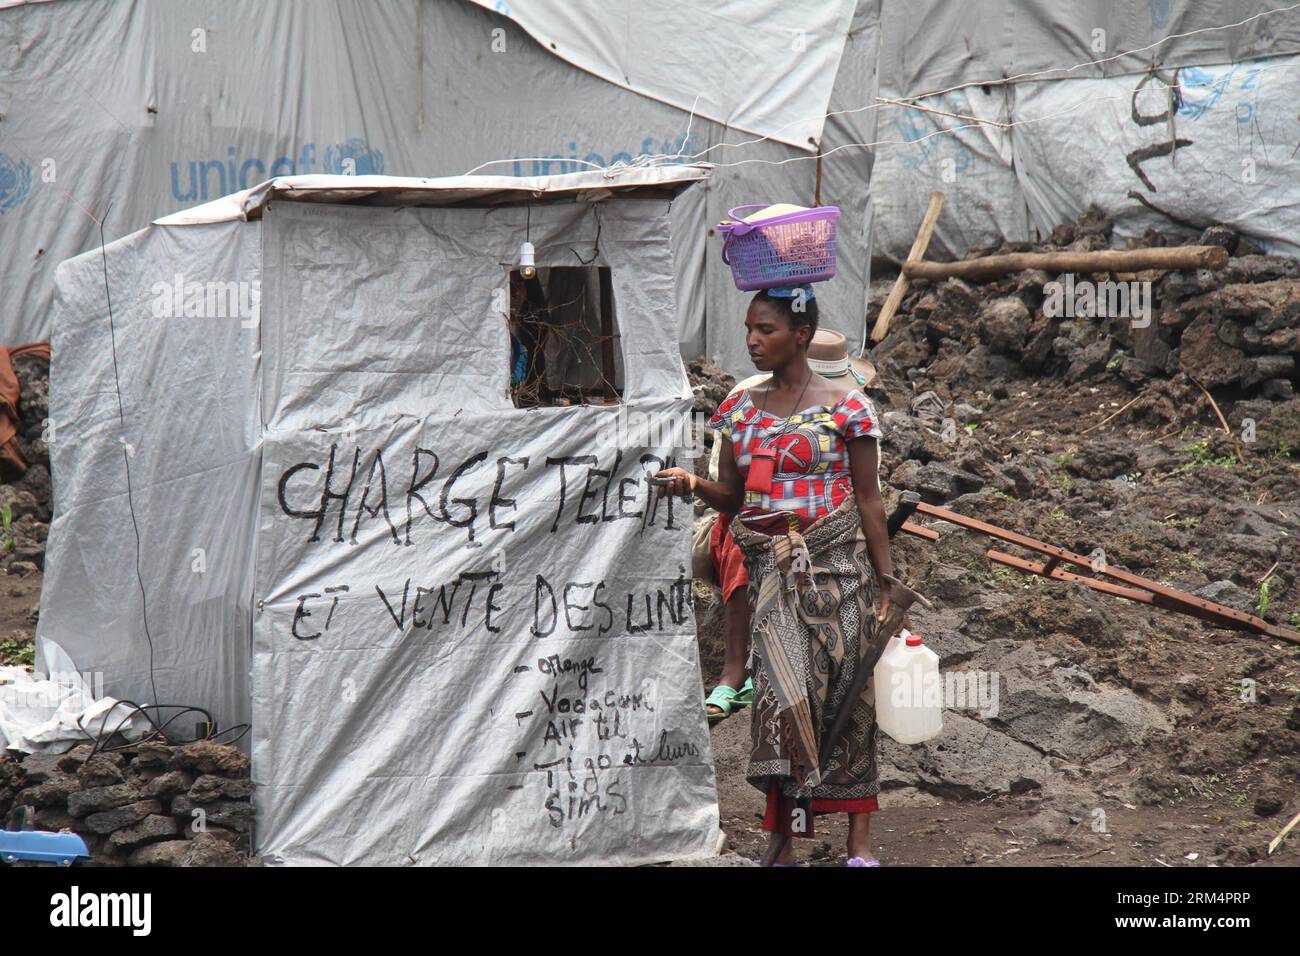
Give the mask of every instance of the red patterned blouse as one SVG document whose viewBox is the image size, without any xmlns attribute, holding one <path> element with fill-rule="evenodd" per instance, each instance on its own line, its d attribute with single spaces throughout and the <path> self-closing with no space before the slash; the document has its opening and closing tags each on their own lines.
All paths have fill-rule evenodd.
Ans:
<svg viewBox="0 0 1300 956">
<path fill-rule="evenodd" d="M 747 474 L 754 448 L 773 448 L 777 455 L 770 494 L 746 490 L 740 515 L 788 511 L 814 521 L 834 510 L 853 492 L 847 442 L 863 436 L 882 437 L 877 411 L 871 401 L 857 389 L 850 392 L 834 404 L 809 407 L 786 419 L 758 410 L 747 389 L 741 389 L 728 396 L 708 423 L 732 442 L 736 463 L 743 478 Z"/>
</svg>

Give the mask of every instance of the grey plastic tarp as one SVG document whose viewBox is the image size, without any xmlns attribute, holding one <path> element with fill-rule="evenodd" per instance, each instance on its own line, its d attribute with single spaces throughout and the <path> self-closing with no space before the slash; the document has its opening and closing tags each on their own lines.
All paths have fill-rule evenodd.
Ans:
<svg viewBox="0 0 1300 956">
<path fill-rule="evenodd" d="M 1300 256 L 1300 115 L 1293 98 L 1300 85 L 1300 55 L 1205 67 L 1184 67 L 1176 72 L 1181 103 L 1171 110 L 1165 84 L 1174 81 L 1173 71 L 1147 83 L 1144 75 L 1016 86 L 1017 114 L 1045 119 L 1016 129 L 1013 136 L 1020 181 L 1033 222 L 1045 233 L 1057 222 L 1074 220 L 1089 201 L 1114 211 L 1120 237 L 1140 236 L 1147 228 L 1190 235 L 1217 222 L 1244 230 L 1266 253 Z M 1178 147 L 1171 157 L 1169 145 L 1176 138 Z M 1068 138 L 1068 150 L 1057 145 Z"/>
<path fill-rule="evenodd" d="M 49 442 L 55 497 L 47 548 L 38 639 L 54 641 L 69 654 L 78 671 L 102 674 L 109 695 L 142 703 L 198 703 L 226 727 L 248 720 L 248 627 L 252 606 L 252 546 L 261 440 L 258 407 L 260 348 L 249 317 L 214 320 L 159 317 L 178 282 L 234 282 L 253 293 L 259 280 L 262 231 L 257 223 L 230 222 L 181 228 L 150 228 L 124 238 L 105 249 L 114 320 L 110 327 L 103 257 L 97 249 L 62 265 L 52 340 L 51 417 L 57 424 Z M 192 714 L 181 726 L 188 736 L 200 716 Z M 142 533 L 137 547 L 131 509 Z M 127 462 L 133 494 L 127 499 Z"/>
<path fill-rule="evenodd" d="M 882 16 L 885 41 L 880 50 L 881 71 L 893 87 L 915 94 L 1046 71 L 1045 79 L 1095 78 L 1145 72 L 1153 66 L 1218 64 L 1300 52 L 1300 17 L 1286 0 L 1069 0 L 964 0 L 885 0 Z"/>
<path fill-rule="evenodd" d="M 517 176 L 550 175 L 632 160 L 640 154 L 691 154 L 781 131 L 797 111 L 799 133 L 820 128 L 832 86 L 838 106 L 861 106 L 875 51 L 875 0 L 862 0 L 851 23 L 843 0 L 804 3 L 784 47 L 727 58 L 726 74 L 732 78 L 722 122 L 688 114 L 696 91 L 718 100 L 717 57 L 701 60 L 684 42 L 728 44 L 728 36 L 779 39 L 793 13 L 776 3 L 732 3 L 725 24 L 706 5 L 676 6 L 661 28 L 661 47 L 691 54 L 675 60 L 638 61 L 637 83 L 667 82 L 690 98 L 679 107 L 619 86 L 566 62 L 507 17 L 462 0 L 361 4 L 339 0 L 230 0 L 215 7 L 203 0 L 57 0 L 0 9 L 0 261 L 7 263 L 0 287 L 0 341 L 25 341 L 49 335 L 54 268 L 61 260 L 99 246 L 97 219 L 105 217 L 109 242 L 176 211 L 281 175 L 320 173 L 457 176 L 490 160 L 509 159 L 482 172 Z M 761 158 L 768 163 L 718 168 L 710 184 L 680 196 L 673 209 L 682 352 L 690 358 L 707 350 L 734 372 L 750 370 L 740 329 L 747 297 L 736 291 L 709 230 L 737 203 L 780 201 L 812 204 L 815 167 L 810 150 L 770 141 L 742 148 L 712 150 L 703 159 L 724 163 Z M 823 202 L 841 204 L 841 276 L 821 293 L 827 325 L 859 337 L 865 292 L 867 155 L 853 148 L 826 165 Z M 866 141 L 846 129 L 870 113 L 828 120 L 825 142 Z M 622 26 L 626 11 L 602 5 L 599 15 Z M 825 70 L 813 78 L 800 71 L 813 63 Z M 718 330 L 705 331 L 706 305 Z"/>
<path fill-rule="evenodd" d="M 735 291 L 709 229 L 741 202 L 813 202 L 816 164 L 808 150 L 778 140 L 821 128 L 824 202 L 841 206 L 839 276 L 818 290 L 824 323 L 859 341 L 871 257 L 899 261 L 908 251 L 931 190 L 948 194 L 929 255 L 945 259 L 987 242 L 1030 239 L 1095 201 L 1106 201 L 1123 235 L 1171 223 L 1072 158 L 1106 142 L 1155 140 L 1155 127 L 1134 130 L 1121 98 L 1153 63 L 1167 79 L 1178 66 L 1213 71 L 1260 56 L 1273 65 L 1300 53 L 1300 14 L 1268 0 L 1100 0 L 1068 5 L 1042 0 L 858 0 L 845 27 L 847 4 L 834 0 L 799 5 L 800 26 L 784 4 L 493 4 L 456 0 L 386 3 L 231 0 L 215 8 L 201 0 L 58 0 L 0 7 L 0 262 L 0 336 L 11 343 L 47 336 L 54 266 L 98 244 L 98 217 L 111 241 L 174 211 L 277 176 L 318 172 L 453 176 L 493 160 L 511 160 L 486 171 L 543 175 L 631 161 L 643 154 L 684 154 L 720 164 L 707 187 L 689 192 L 673 207 L 682 354 L 709 354 L 736 375 L 750 372 L 740 330 L 747 296 Z M 1260 89 L 1224 99 L 1218 109 L 1260 108 L 1276 125 L 1260 124 L 1254 147 L 1230 129 L 1201 140 L 1185 160 L 1206 169 L 1204 177 L 1171 176 L 1154 204 L 1165 210 L 1174 189 L 1178 218 L 1200 222 L 1223 212 L 1244 232 L 1284 250 L 1297 169 L 1287 89 L 1270 79 Z M 1218 177 L 1240 182 L 1242 151 L 1254 148 L 1257 167 L 1267 145 L 1262 181 L 1281 183 L 1275 198 L 1234 212 L 1207 183 Z M 895 98 L 985 82 L 923 101 L 937 109 L 1023 124 L 1005 131 L 875 102 L 876 93 Z M 1046 70 L 1045 80 L 996 85 L 1001 78 Z M 736 48 L 764 42 L 763 56 Z M 1179 110 L 1184 127 L 1204 119 Z"/>
<path fill-rule="evenodd" d="M 600 265 L 610 266 L 626 377 L 624 406 L 515 409 L 506 394 L 510 343 L 498 308 L 508 266 L 527 225 L 542 267 L 567 264 L 568 248 L 594 236 L 595 208 L 587 202 L 490 208 L 367 208 L 275 200 L 254 221 L 148 227 L 106 250 L 114 320 L 109 325 L 98 250 L 61 267 L 52 398 L 65 429 L 54 442 L 57 491 L 39 636 L 62 647 L 83 671 L 104 672 L 107 692 L 143 702 L 196 703 L 211 710 L 223 728 L 251 718 L 259 851 L 272 861 L 296 864 L 639 862 L 713 854 L 719 831 L 690 591 L 690 506 L 673 500 L 651 505 L 643 473 L 671 460 L 692 400 L 676 344 L 668 201 L 613 198 L 601 204 Z M 192 282 L 246 285 L 249 295 L 226 317 L 187 315 Z M 148 644 L 125 479 L 128 463 L 140 539 L 140 571 L 148 604 Z M 126 424 L 119 419 L 110 335 L 114 333 Z"/>
<path fill-rule="evenodd" d="M 1300 254 L 1300 163 L 1294 145 L 1300 141 L 1300 117 L 1290 101 L 1300 79 L 1300 56 L 1282 56 L 1222 66 L 1190 66 L 1150 75 L 1019 83 L 1003 88 L 961 90 L 923 101 L 934 108 L 1018 124 L 1006 129 L 962 122 L 915 111 L 892 110 L 887 116 L 893 136 L 913 142 L 881 153 L 873 175 L 876 253 L 899 259 L 906 255 L 931 190 L 943 190 L 947 198 L 931 247 L 931 257 L 954 256 L 978 244 L 1048 235 L 1055 224 L 1072 221 L 1094 202 L 1113 217 L 1118 237 L 1138 237 L 1151 227 L 1173 235 L 1192 235 L 1217 222 L 1239 228 L 1269 253 Z M 935 131 L 955 124 L 963 128 L 940 136 Z M 1179 146 L 1171 158 L 1169 145 L 1176 139 Z M 1171 86 L 1180 98 L 1171 105 Z"/>
<path fill-rule="evenodd" d="M 1300 48 L 1300 12 L 1266 0 L 1094 0 L 1066 5 L 1048 0 L 980 0 L 959 4 L 930 0 L 908 3 L 887 1 L 882 6 L 878 66 L 882 97 L 911 97 L 931 109 L 1013 125 L 1008 129 L 891 105 L 876 109 L 878 151 L 871 182 L 873 255 L 898 262 L 907 255 L 932 190 L 942 190 L 947 199 L 927 255 L 935 259 L 960 257 L 979 244 L 1038 239 L 1094 202 L 1114 219 L 1119 237 L 1140 236 L 1148 227 L 1183 236 L 1217 221 L 1230 224 L 1276 253 L 1296 254 L 1295 208 L 1300 207 L 1300 159 L 1296 155 L 1295 66 Z M 1169 141 L 1171 125 L 1179 138 L 1195 140 L 1174 157 L 1142 160 L 1140 151 Z M 1169 85 L 1183 97 L 1169 122 Z M 1128 164 L 1131 155 L 1146 179 Z"/>
<path fill-rule="evenodd" d="M 805 0 L 797 4 L 763 0 L 556 0 L 473 0 L 481 6 L 515 20 L 544 47 L 563 60 L 615 84 L 740 130 L 770 137 L 775 141 L 807 150 L 821 138 L 825 109 L 840 61 L 856 0 Z"/>
</svg>

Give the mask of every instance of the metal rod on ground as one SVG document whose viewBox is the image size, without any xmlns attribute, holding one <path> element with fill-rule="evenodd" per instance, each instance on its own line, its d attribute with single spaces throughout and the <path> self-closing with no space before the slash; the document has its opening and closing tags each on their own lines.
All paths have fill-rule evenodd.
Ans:
<svg viewBox="0 0 1300 956">
<path fill-rule="evenodd" d="M 910 281 L 907 271 L 908 264 L 919 262 L 924 257 L 944 202 L 945 194 L 939 191 L 931 193 L 928 206 L 915 241 L 890 293 L 883 306 L 871 333 L 872 340 L 879 343 L 888 332 L 890 324 L 907 291 Z"/>
</svg>

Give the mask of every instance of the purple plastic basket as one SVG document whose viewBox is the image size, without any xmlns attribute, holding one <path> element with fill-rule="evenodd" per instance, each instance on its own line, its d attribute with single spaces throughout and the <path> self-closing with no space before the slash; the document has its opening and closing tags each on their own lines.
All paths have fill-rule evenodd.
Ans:
<svg viewBox="0 0 1300 956">
<path fill-rule="evenodd" d="M 729 209 L 728 214 L 733 221 L 719 224 L 718 228 L 724 235 L 722 259 L 730 266 L 736 286 L 743 292 L 778 286 L 787 286 L 829 279 L 836 274 L 836 221 L 841 211 L 836 206 L 824 206 L 776 216 L 751 223 L 741 221 L 742 210 L 766 208 L 766 204 L 749 204 Z"/>
</svg>

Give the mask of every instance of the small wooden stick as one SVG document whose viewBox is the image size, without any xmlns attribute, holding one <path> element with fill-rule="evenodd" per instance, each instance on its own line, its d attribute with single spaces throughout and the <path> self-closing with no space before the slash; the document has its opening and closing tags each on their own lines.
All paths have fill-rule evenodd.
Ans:
<svg viewBox="0 0 1300 956">
<path fill-rule="evenodd" d="M 1270 855 L 1274 852 L 1288 834 L 1300 821 L 1300 813 L 1299 813 L 1289 821 L 1286 825 L 1268 845 L 1268 851 Z"/>
<path fill-rule="evenodd" d="M 1178 424 L 1171 430 L 1162 434 L 1154 439 L 1154 443 L 1157 444 L 1166 440 L 1183 431 L 1185 426 Z"/>
<path fill-rule="evenodd" d="M 883 306 L 871 333 L 872 340 L 879 343 L 888 332 L 890 324 L 906 293 L 910 282 L 905 270 L 905 262 Z M 907 258 L 907 263 L 920 261 L 924 256 L 943 205 L 945 194 L 936 190 L 930 196 L 928 206 L 916 238 Z"/>
<path fill-rule="evenodd" d="M 1193 377 L 1189 375 L 1189 377 L 1205 395 L 1212 407 L 1221 424 L 1225 430 L 1225 434 L 1231 436 L 1231 431 L 1225 419 L 1216 403 L 1208 391 Z M 1240 444 L 1234 444 L 1234 451 L 1238 460 L 1243 465 L 1247 464 Z"/>
<path fill-rule="evenodd" d="M 1210 403 L 1226 434 L 1231 435 L 1231 430 L 1228 425 L 1217 404 L 1212 397 L 1208 390 L 1189 374 L 1189 379 L 1201 390 Z"/>
<path fill-rule="evenodd" d="M 1086 434 L 1104 425 L 1140 400 L 1145 394 L 1145 390 L 1118 410 L 1097 424 L 1086 429 L 1079 434 Z"/>
</svg>

